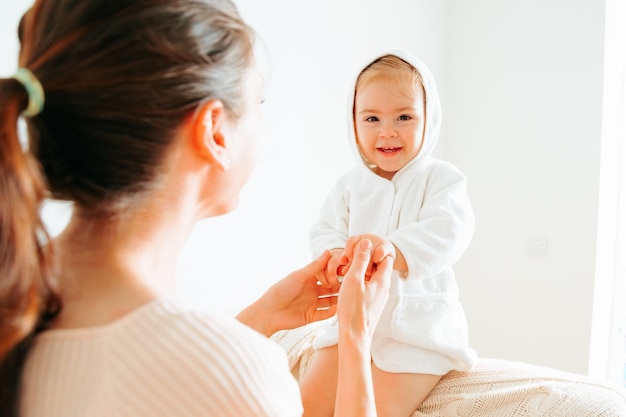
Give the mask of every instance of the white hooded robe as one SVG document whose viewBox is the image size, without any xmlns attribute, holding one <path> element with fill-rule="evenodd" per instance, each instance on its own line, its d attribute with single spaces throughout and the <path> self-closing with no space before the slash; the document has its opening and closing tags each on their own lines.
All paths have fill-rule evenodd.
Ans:
<svg viewBox="0 0 626 417">
<path fill-rule="evenodd" d="M 358 161 L 357 166 L 342 176 L 328 195 L 310 235 L 313 255 L 318 257 L 325 249 L 343 248 L 349 236 L 364 234 L 374 234 L 390 240 L 403 255 L 408 266 L 408 274 L 401 276 L 398 271 L 393 272 L 389 299 L 374 334 L 371 353 L 374 364 L 383 371 L 443 375 L 452 370 L 469 370 L 473 365 L 477 354 L 468 345 L 468 332 L 465 314 L 459 301 L 453 266 L 468 247 L 474 230 L 474 217 L 466 190 L 466 179 L 456 166 L 430 156 L 438 139 L 441 122 L 441 108 L 434 77 L 424 63 L 405 51 L 394 51 L 369 60 L 368 64 L 385 55 L 395 55 L 415 67 L 421 75 L 425 92 L 426 114 L 424 140 L 418 155 L 388 180 L 375 174 L 361 155 L 356 141 L 353 116 L 354 95 L 357 75 L 354 80 L 348 110 L 349 140 Z M 336 344 L 338 339 L 337 322 L 331 318 L 313 343 L 316 349 Z"/>
</svg>

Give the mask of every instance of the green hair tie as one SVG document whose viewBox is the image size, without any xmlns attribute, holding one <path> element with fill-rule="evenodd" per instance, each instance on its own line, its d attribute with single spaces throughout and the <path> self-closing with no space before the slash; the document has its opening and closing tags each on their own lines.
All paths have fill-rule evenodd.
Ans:
<svg viewBox="0 0 626 417">
<path fill-rule="evenodd" d="M 26 91 L 29 99 L 27 108 L 22 112 L 22 116 L 29 117 L 33 117 L 39 114 L 43 109 L 45 100 L 44 91 L 42 85 L 32 72 L 26 68 L 19 68 L 13 77 L 15 79 L 21 83 Z"/>
</svg>

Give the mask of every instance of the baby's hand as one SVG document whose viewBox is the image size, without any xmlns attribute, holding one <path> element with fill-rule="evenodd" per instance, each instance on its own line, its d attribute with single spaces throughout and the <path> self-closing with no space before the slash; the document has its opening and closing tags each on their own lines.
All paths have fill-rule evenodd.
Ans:
<svg viewBox="0 0 626 417">
<path fill-rule="evenodd" d="M 339 288 L 340 282 L 339 276 L 343 276 L 338 272 L 344 268 L 345 264 L 342 264 L 342 256 L 344 252 L 344 249 L 330 249 L 331 256 L 323 273 L 324 274 L 318 274 L 317 278 L 321 285 L 327 288 Z"/>
<path fill-rule="evenodd" d="M 365 234 L 350 237 L 346 243 L 345 249 L 338 263 L 343 266 L 339 272 L 340 275 L 344 275 L 350 267 L 355 246 L 363 239 L 369 239 L 372 243 L 372 249 L 370 261 L 366 273 L 366 280 L 368 280 L 376 270 L 376 265 L 382 262 L 385 257 L 390 256 L 393 262 L 396 257 L 396 250 L 394 245 L 387 239 L 375 235 Z"/>
</svg>

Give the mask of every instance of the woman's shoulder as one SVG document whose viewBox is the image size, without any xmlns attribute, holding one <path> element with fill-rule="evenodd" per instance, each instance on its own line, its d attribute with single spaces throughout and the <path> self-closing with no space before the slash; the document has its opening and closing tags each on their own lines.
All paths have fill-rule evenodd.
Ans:
<svg viewBox="0 0 626 417">
<path fill-rule="evenodd" d="M 249 337 L 259 339 L 265 339 L 260 335 L 239 322 L 233 317 L 219 313 L 200 310 L 188 307 L 182 303 L 169 298 L 159 298 L 144 306 L 119 321 L 117 330 L 119 334 L 132 334 L 139 328 L 144 328 L 147 332 L 154 331 L 161 337 L 165 334 L 186 338 L 195 336 L 203 338 L 214 337 L 220 334 L 230 337 Z"/>
<path fill-rule="evenodd" d="M 212 368 L 260 360 L 261 363 L 286 361 L 284 352 L 274 343 L 259 333 L 244 325 L 232 317 L 219 313 L 205 312 L 190 308 L 169 299 L 159 299 L 142 308 L 121 324 L 111 336 L 112 345 L 116 345 L 122 340 L 130 344 L 145 345 L 150 344 L 153 354 L 171 356 L 177 352 L 189 354 L 186 363 L 197 361 L 199 367 L 204 367 L 213 362 Z"/>
<path fill-rule="evenodd" d="M 198 401 L 213 412 L 224 414 L 226 410 L 236 410 L 238 406 L 243 414 L 269 415 L 298 415 L 300 405 L 299 390 L 289 371 L 287 358 L 283 349 L 275 343 L 229 316 L 190 309 L 168 300 L 158 300 L 138 315 L 136 323 L 129 322 L 129 327 L 119 334 L 127 344 L 144 346 L 136 353 L 135 366 L 140 361 L 150 380 L 161 380 L 172 390 L 184 386 L 195 387 L 189 393 L 186 389 L 181 395 L 188 397 L 188 402 Z M 130 348 L 119 354 L 127 355 Z M 118 347 L 122 343 L 113 343 Z M 194 389 L 199 395 L 193 395 Z"/>
<path fill-rule="evenodd" d="M 38 337 L 31 362 L 30 380 L 51 379 L 45 391 L 54 390 L 54 377 L 41 373 L 52 364 L 66 375 L 76 375 L 65 382 L 74 389 L 85 384 L 90 396 L 103 398 L 103 402 L 113 404 L 118 409 L 133 410 L 129 415 L 225 415 L 293 416 L 302 413 L 298 387 L 289 370 L 286 354 L 280 346 L 228 316 L 194 310 L 168 299 L 158 299 L 134 311 L 116 322 L 101 328 L 46 332 Z M 74 359 L 59 366 L 59 361 L 68 355 Z M 148 403 L 141 401 L 143 397 L 150 398 Z"/>
</svg>

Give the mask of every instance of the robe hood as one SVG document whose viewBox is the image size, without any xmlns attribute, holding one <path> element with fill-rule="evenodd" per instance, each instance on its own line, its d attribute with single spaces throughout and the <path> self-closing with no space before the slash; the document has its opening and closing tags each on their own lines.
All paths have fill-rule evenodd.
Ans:
<svg viewBox="0 0 626 417">
<path fill-rule="evenodd" d="M 402 171 L 428 156 L 432 154 L 439 137 L 441 122 L 441 111 L 440 100 L 434 77 L 428 67 L 419 59 L 407 51 L 401 50 L 395 50 L 384 53 L 381 53 L 370 59 L 357 72 L 353 78 L 348 101 L 348 135 L 351 148 L 357 160 L 364 164 L 367 168 L 371 170 L 371 168 L 361 153 L 357 143 L 355 129 L 353 113 L 356 90 L 356 84 L 358 77 L 363 70 L 372 63 L 383 56 L 392 55 L 401 59 L 414 67 L 419 73 L 421 77 L 425 94 L 425 107 L 424 139 L 420 150 L 416 156 L 399 171 Z"/>
</svg>

